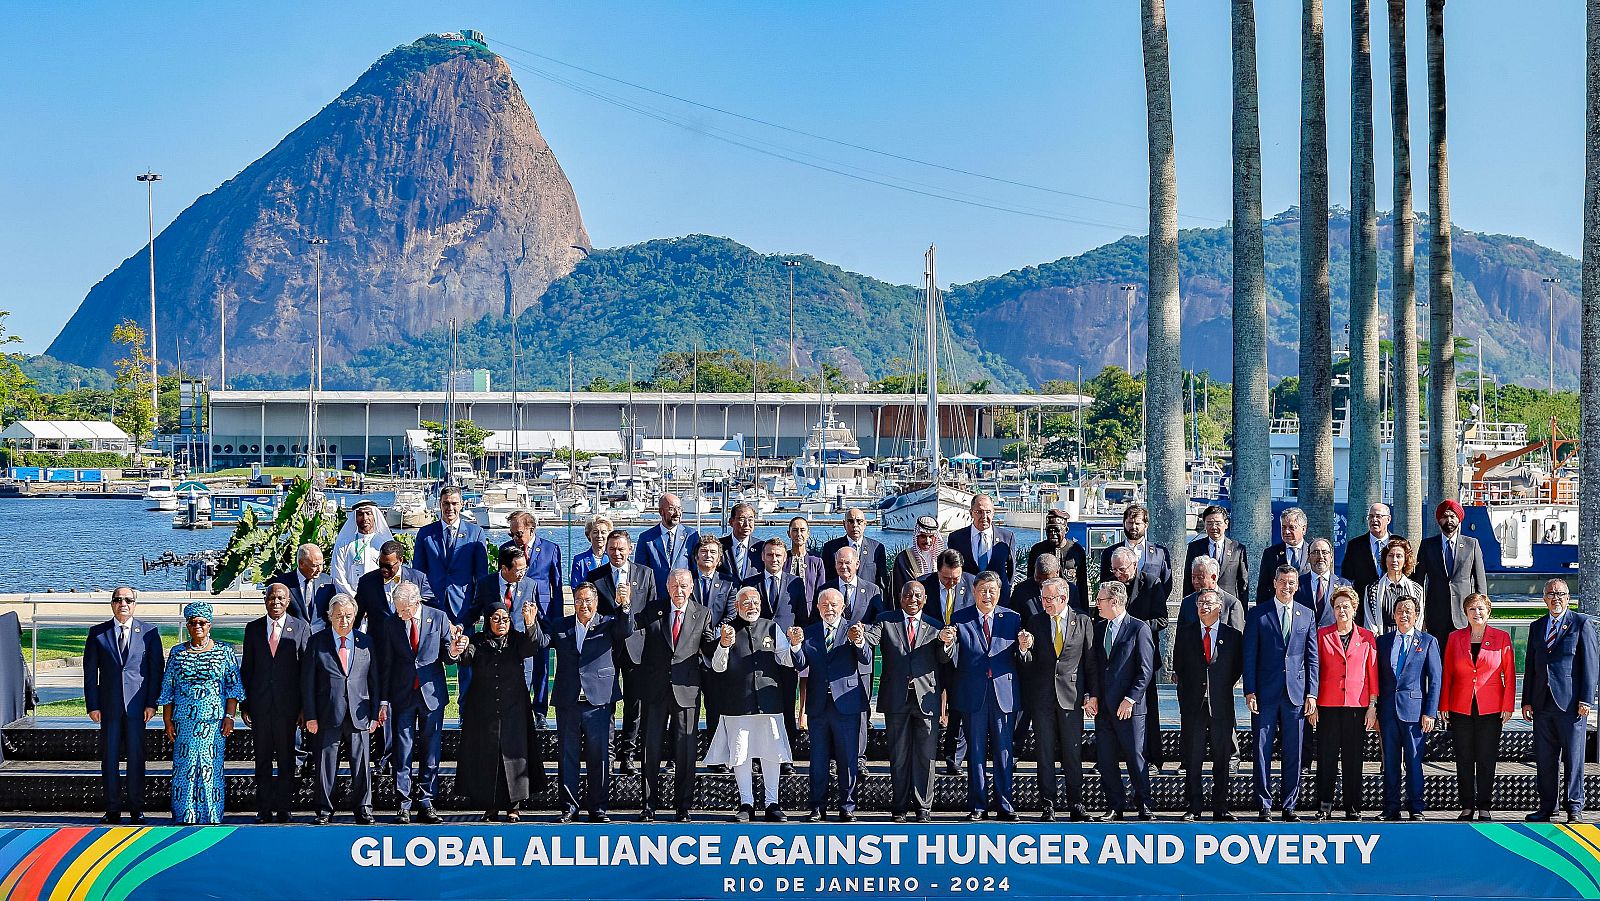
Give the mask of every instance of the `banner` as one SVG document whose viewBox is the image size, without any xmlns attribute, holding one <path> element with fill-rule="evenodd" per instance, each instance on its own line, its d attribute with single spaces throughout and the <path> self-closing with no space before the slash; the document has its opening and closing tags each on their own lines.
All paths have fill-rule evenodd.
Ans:
<svg viewBox="0 0 1600 901">
<path fill-rule="evenodd" d="M 126 899 L 299 899 L 418 898 L 515 899 L 795 899 L 842 895 L 875 898 L 1256 897 L 1359 896 L 1369 898 L 1600 898 L 1600 830 L 1593 826 L 1442 823 L 1309 828 L 1256 824 L 1229 829 L 1173 823 L 1127 828 L 1115 825 L 969 824 L 918 826 L 653 825 L 569 826 L 539 824 L 429 827 L 275 826 L 21 828 L 0 830 L 0 897 L 17 901 L 122 901 Z"/>
</svg>

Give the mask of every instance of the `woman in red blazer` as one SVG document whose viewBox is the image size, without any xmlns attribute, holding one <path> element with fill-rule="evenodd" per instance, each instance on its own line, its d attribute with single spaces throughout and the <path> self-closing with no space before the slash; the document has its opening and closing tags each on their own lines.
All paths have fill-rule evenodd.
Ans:
<svg viewBox="0 0 1600 901">
<path fill-rule="evenodd" d="M 1345 819 L 1360 819 L 1362 795 L 1362 754 L 1366 731 L 1377 730 L 1376 703 L 1378 688 L 1376 641 L 1372 631 L 1356 625 L 1356 612 L 1361 602 L 1354 588 L 1346 586 L 1335 589 L 1331 603 L 1335 623 L 1318 630 L 1318 652 L 1320 668 L 1316 713 L 1310 722 L 1318 731 L 1317 793 L 1321 820 L 1332 816 L 1334 789 L 1342 763 Z"/>
<path fill-rule="evenodd" d="M 1458 819 L 1490 820 L 1491 799 L 1499 741 L 1503 725 L 1515 708 L 1516 664 L 1510 634 L 1488 626 L 1492 605 L 1486 594 L 1473 593 L 1462 602 L 1469 626 L 1453 632 L 1448 639 L 1443 662 L 1441 718 L 1455 737 L 1455 755 L 1462 812 Z"/>
</svg>

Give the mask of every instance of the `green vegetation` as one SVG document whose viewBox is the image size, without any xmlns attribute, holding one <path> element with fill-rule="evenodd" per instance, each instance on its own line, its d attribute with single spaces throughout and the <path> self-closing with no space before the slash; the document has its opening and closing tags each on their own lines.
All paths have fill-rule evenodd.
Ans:
<svg viewBox="0 0 1600 901">
<path fill-rule="evenodd" d="M 0 448 L 0 468 L 15 466 L 28 466 L 74 468 L 118 468 L 128 465 L 128 459 L 125 455 L 104 451 L 71 451 L 62 453 L 13 451 L 9 449 Z"/>
<path fill-rule="evenodd" d="M 19 361 L 22 370 L 32 381 L 39 392 L 53 394 L 63 394 L 83 389 L 109 391 L 113 386 L 113 376 L 105 370 L 67 363 L 42 354 L 22 357 Z"/>
<path fill-rule="evenodd" d="M 140 446 L 155 433 L 157 412 L 153 407 L 150 395 L 151 387 L 150 376 L 151 360 L 145 348 L 146 332 L 130 319 L 114 327 L 112 333 L 112 342 L 127 347 L 127 355 L 116 362 L 117 375 L 115 380 L 118 411 L 113 421 Z"/>
<path fill-rule="evenodd" d="M 485 442 L 491 431 L 479 427 L 471 419 L 456 419 L 453 423 L 454 440 L 456 453 L 466 454 L 471 460 L 478 460 L 483 457 L 485 450 Z M 443 461 L 447 444 L 444 426 L 438 422 L 423 420 L 418 425 L 428 432 L 427 447 L 438 460 Z"/>
<path fill-rule="evenodd" d="M 325 514 L 322 494 L 311 491 L 310 482 L 298 477 L 285 494 L 274 521 L 267 523 L 259 523 L 253 509 L 246 509 L 227 544 L 211 586 L 212 594 L 221 593 L 241 579 L 248 582 L 261 583 L 273 573 L 287 571 L 294 563 L 296 550 L 301 544 L 314 543 L 321 545 L 326 560 L 333 560 L 333 544 L 346 513 L 336 509 L 331 517 Z"/>
</svg>

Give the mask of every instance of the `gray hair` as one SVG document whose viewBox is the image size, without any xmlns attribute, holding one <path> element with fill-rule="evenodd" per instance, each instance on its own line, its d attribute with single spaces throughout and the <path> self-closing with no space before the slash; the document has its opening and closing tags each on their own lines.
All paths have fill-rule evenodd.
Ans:
<svg viewBox="0 0 1600 901">
<path fill-rule="evenodd" d="M 408 581 L 402 581 L 400 585 L 395 588 L 392 595 L 392 602 L 397 606 L 401 600 L 408 600 L 421 602 L 421 598 L 420 591 L 416 585 Z"/>
<path fill-rule="evenodd" d="M 749 597 L 754 597 L 759 600 L 760 593 L 759 589 L 754 586 L 745 586 L 740 588 L 735 597 L 735 605 L 737 605 Z"/>
<path fill-rule="evenodd" d="M 318 544 L 311 542 L 300 544 L 297 549 L 296 558 L 297 562 L 304 561 L 312 550 L 317 551 L 320 555 L 322 548 Z"/>
<path fill-rule="evenodd" d="M 1109 594 L 1119 606 L 1126 607 L 1128 597 L 1126 588 L 1122 583 L 1113 580 L 1100 583 L 1097 596 Z"/>
<path fill-rule="evenodd" d="M 978 574 L 974 582 L 975 587 L 981 585 L 992 582 L 999 586 L 1003 583 L 1000 577 L 996 572 L 986 570 Z"/>
<path fill-rule="evenodd" d="M 856 550 L 848 544 L 844 544 L 835 551 L 834 558 L 836 562 L 840 560 L 844 554 L 848 552 L 853 557 L 857 556 Z"/>
<path fill-rule="evenodd" d="M 1130 562 L 1137 563 L 1138 559 L 1138 555 L 1130 548 L 1124 544 L 1116 549 L 1112 554 L 1111 559 L 1111 563 L 1115 565 L 1120 562 Z"/>
<path fill-rule="evenodd" d="M 1303 526 L 1307 524 L 1308 520 L 1307 516 L 1303 509 L 1298 507 L 1289 507 L 1280 514 L 1280 524 L 1296 520 Z"/>
<path fill-rule="evenodd" d="M 137 603 L 138 599 L 138 590 L 128 585 L 119 585 L 111 592 L 111 596 L 114 600 L 118 591 L 127 591 L 130 597 L 133 602 Z"/>
<path fill-rule="evenodd" d="M 1045 580 L 1040 584 L 1040 588 L 1041 596 L 1046 589 L 1059 588 L 1070 596 L 1070 587 L 1071 583 L 1064 579 L 1059 577 L 1053 577 Z"/>
<path fill-rule="evenodd" d="M 1061 569 L 1061 563 L 1057 555 L 1049 553 L 1039 554 L 1035 561 L 1034 565 L 1037 572 L 1046 573 L 1059 573 Z"/>
<path fill-rule="evenodd" d="M 354 610 L 358 607 L 355 602 L 349 595 L 342 593 L 336 593 L 331 597 L 328 608 L 331 615 L 334 608 L 341 606 L 345 606 Z"/>
<path fill-rule="evenodd" d="M 1213 576 L 1220 574 L 1220 567 L 1218 561 L 1208 555 L 1202 555 L 1195 558 L 1190 565 L 1190 570 L 1192 574 L 1202 570 Z"/>
</svg>

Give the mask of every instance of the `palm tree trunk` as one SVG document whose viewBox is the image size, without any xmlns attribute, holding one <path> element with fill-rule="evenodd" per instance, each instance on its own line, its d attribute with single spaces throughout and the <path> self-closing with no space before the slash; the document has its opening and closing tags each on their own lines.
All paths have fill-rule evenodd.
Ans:
<svg viewBox="0 0 1600 901">
<path fill-rule="evenodd" d="M 1327 155 L 1326 98 L 1322 0 L 1302 0 L 1302 97 L 1300 174 L 1300 223 L 1299 472 L 1298 500 L 1307 513 L 1309 536 L 1333 538 L 1333 470 L 1331 323 L 1328 226 L 1329 198 Z"/>
<path fill-rule="evenodd" d="M 1600 360 L 1600 0 L 1587 0 L 1587 75 L 1586 154 L 1583 253 L 1581 331 L 1582 360 Z M 1579 516 L 1580 566 L 1580 602 L 1583 612 L 1593 614 L 1600 610 L 1600 366 L 1580 366 L 1581 467 Z"/>
<path fill-rule="evenodd" d="M 1445 500 L 1459 498 L 1459 469 L 1457 461 L 1457 397 L 1455 387 L 1455 355 L 1453 323 L 1453 272 L 1446 136 L 1446 83 L 1443 15 L 1445 0 L 1425 0 L 1428 103 L 1430 236 L 1429 251 L 1430 357 L 1428 398 L 1429 416 L 1428 510 Z M 1432 515 L 1428 515 L 1424 526 L 1431 534 L 1438 528 Z"/>
<path fill-rule="evenodd" d="M 1272 543 L 1271 521 L 1270 426 L 1262 209 L 1261 162 L 1254 0 L 1232 0 L 1233 121 L 1233 359 L 1232 428 L 1233 472 L 1229 482 L 1233 530 L 1237 539 L 1257 554 Z"/>
<path fill-rule="evenodd" d="M 1149 170 L 1149 209 L 1147 335 L 1147 488 L 1150 500 L 1152 537 L 1174 551 L 1183 546 L 1186 537 L 1183 420 L 1181 381 L 1179 271 L 1177 221 L 1177 194 L 1166 20 L 1164 0 L 1142 0 L 1142 38 L 1146 88 Z"/>
<path fill-rule="evenodd" d="M 1415 287 L 1413 190 L 1410 160 L 1409 105 L 1405 35 L 1405 0 L 1388 0 L 1393 172 L 1393 316 L 1395 359 L 1394 504 L 1394 530 L 1416 542 L 1422 535 L 1422 504 Z"/>
<path fill-rule="evenodd" d="M 1379 334 L 1377 280 L 1377 231 L 1375 198 L 1373 96 L 1369 0 L 1353 0 L 1351 8 L 1352 37 L 1351 114 L 1350 320 L 1351 386 L 1350 444 L 1347 510 L 1349 521 L 1346 533 L 1359 533 L 1358 523 L 1370 505 L 1382 501 L 1379 401 Z"/>
</svg>

